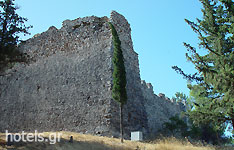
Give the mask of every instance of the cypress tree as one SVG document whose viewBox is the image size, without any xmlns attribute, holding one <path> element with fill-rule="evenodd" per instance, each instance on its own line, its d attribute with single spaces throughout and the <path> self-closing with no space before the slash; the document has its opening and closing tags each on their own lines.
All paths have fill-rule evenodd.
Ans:
<svg viewBox="0 0 234 150">
<path fill-rule="evenodd" d="M 110 28 L 111 28 L 114 46 L 113 59 L 112 58 L 113 68 L 113 75 L 112 73 L 113 78 L 113 82 L 112 95 L 113 99 L 117 101 L 119 103 L 120 107 L 120 127 L 121 141 L 123 144 L 123 106 L 127 101 L 126 82 L 126 74 L 125 70 L 124 61 L 123 55 L 121 47 L 121 42 L 119 38 L 116 30 L 114 26 L 110 23 L 109 24 Z"/>
</svg>

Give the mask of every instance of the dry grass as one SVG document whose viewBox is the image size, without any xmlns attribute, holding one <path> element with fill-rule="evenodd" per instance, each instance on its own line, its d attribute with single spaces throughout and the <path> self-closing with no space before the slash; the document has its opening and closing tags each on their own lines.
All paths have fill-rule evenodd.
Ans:
<svg viewBox="0 0 234 150">
<path fill-rule="evenodd" d="M 6 150 L 8 148 L 24 150 L 215 150 L 219 149 L 220 150 L 224 148 L 217 148 L 210 146 L 205 146 L 207 147 L 196 145 L 196 146 L 184 141 L 180 141 L 174 138 L 167 139 L 154 141 L 149 143 L 137 142 L 135 142 L 127 140 L 122 144 L 121 144 L 119 139 L 113 138 L 103 137 L 88 135 L 81 134 L 70 132 L 55 132 L 57 133 L 61 133 L 62 137 L 61 141 L 56 143 L 57 144 L 50 144 L 47 142 L 42 142 L 22 143 L 14 145 L 15 146 L 8 147 L 0 145 L 0 150 L 2 149 Z M 3 144 L 5 139 L 5 134 L 0 134 L 0 138 L 2 142 Z M 48 138 L 50 133 L 51 132 L 43 132 L 44 136 Z M 73 136 L 73 143 L 69 143 L 70 136 Z M 227 148 L 226 148 L 225 150 L 232 150 Z"/>
</svg>

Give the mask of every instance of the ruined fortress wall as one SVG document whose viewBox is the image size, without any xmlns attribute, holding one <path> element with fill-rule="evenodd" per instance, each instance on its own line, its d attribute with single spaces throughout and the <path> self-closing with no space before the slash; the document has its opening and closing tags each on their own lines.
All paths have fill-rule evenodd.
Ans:
<svg viewBox="0 0 234 150">
<path fill-rule="evenodd" d="M 112 62 L 113 48 L 112 37 L 108 22 L 112 22 L 118 32 L 125 61 L 127 84 L 127 91 L 128 101 L 124 108 L 124 122 L 125 138 L 130 138 L 130 131 L 143 131 L 144 135 L 155 134 L 161 128 L 163 123 L 171 116 L 181 111 L 179 105 L 163 97 L 156 96 L 153 92 L 152 86 L 141 80 L 139 70 L 138 54 L 134 51 L 131 36 L 131 29 L 129 24 L 123 16 L 114 11 L 112 11 L 110 18 L 104 17 L 100 18 L 94 16 L 64 21 L 61 30 L 51 26 L 46 32 L 37 35 L 21 44 L 20 49 L 31 58 L 29 64 L 18 63 L 12 68 L 7 70 L 4 76 L 0 76 L 0 132 L 4 132 L 7 128 L 10 132 L 25 131 L 32 131 L 36 130 L 43 131 L 59 131 L 64 130 L 84 133 L 99 134 L 109 136 L 119 136 L 119 105 L 111 98 L 112 76 Z"/>
<path fill-rule="evenodd" d="M 139 70 L 138 54 L 133 50 L 133 45 L 131 37 L 131 29 L 129 24 L 125 17 L 121 15 L 114 11 L 111 14 L 110 21 L 114 25 L 116 29 L 121 42 L 121 46 L 123 53 L 125 65 L 126 72 L 127 86 L 126 84 L 127 96 L 128 98 L 127 103 L 124 107 L 123 113 L 124 115 L 124 128 L 126 135 L 126 137 L 130 135 L 130 131 L 143 131 L 146 135 L 147 133 L 148 127 L 147 122 L 148 124 L 146 111 L 143 102 L 143 97 L 141 89 L 141 82 Z M 112 127 L 111 131 L 115 133 L 111 133 L 114 135 L 119 132 L 119 109 L 118 104 L 117 106 L 115 102 L 113 102 L 112 109 L 113 110 L 112 115 L 116 119 L 113 119 Z"/>
<path fill-rule="evenodd" d="M 177 114 L 184 110 L 183 104 L 174 102 L 162 94 L 158 96 L 154 93 L 153 88 L 151 84 L 146 82 L 140 78 L 140 74 L 138 58 L 138 54 L 134 51 L 131 36 L 131 29 L 129 24 L 127 20 L 122 15 L 115 13 L 117 12 L 112 12 L 110 20 L 114 25 L 118 33 L 120 39 L 124 57 L 125 61 L 126 74 L 127 82 L 127 91 L 128 101 L 125 107 L 124 118 L 125 132 L 128 135 L 130 135 L 129 131 L 143 131 L 144 135 L 148 137 L 152 137 L 156 135 L 160 129 L 162 129 L 164 123 L 169 121 L 169 118 Z M 110 127 L 116 127 L 117 131 L 119 131 L 119 122 L 115 119 L 115 123 Z M 115 115 L 118 119 L 118 109 Z M 116 105 L 114 108 L 118 108 Z"/>
<path fill-rule="evenodd" d="M 21 49 L 31 57 L 32 61 L 28 64 L 17 64 L 11 69 L 7 70 L 6 75 L 0 78 L 1 89 L 0 102 L 0 131 L 3 132 L 7 129 L 11 132 L 22 131 L 32 131 L 36 130 L 43 131 L 57 131 L 62 130 L 77 131 L 85 133 L 107 132 L 109 123 L 106 118 L 110 110 L 111 90 L 111 82 L 112 78 L 111 73 L 111 54 L 110 49 L 112 42 L 110 29 L 107 23 L 107 18 L 88 17 L 81 18 L 71 21 L 68 20 L 63 22 L 63 27 L 59 30 L 54 27 L 52 27 L 47 31 L 36 36 L 21 45 Z"/>
<path fill-rule="evenodd" d="M 185 111 L 185 105 L 181 103 L 178 103 L 174 101 L 169 99 L 170 98 L 165 97 L 165 95 L 160 93 L 159 95 L 154 94 L 152 85 L 150 83 L 146 83 L 143 79 L 142 81 L 142 92 L 143 96 L 144 104 L 148 118 L 149 136 L 156 136 L 154 135 L 158 133 L 158 131 L 162 129 L 165 122 L 169 122 L 169 118 L 172 117 L 176 115 L 180 115 L 181 111 Z"/>
</svg>

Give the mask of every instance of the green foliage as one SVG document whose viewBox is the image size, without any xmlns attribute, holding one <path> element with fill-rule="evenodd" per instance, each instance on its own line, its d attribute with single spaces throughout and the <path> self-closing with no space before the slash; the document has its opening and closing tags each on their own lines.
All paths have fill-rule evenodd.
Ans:
<svg viewBox="0 0 234 150">
<path fill-rule="evenodd" d="M 184 93 L 180 92 L 176 92 L 175 95 L 176 96 L 171 98 L 173 99 L 177 102 L 186 102 L 188 98 Z"/>
<path fill-rule="evenodd" d="M 121 42 L 119 38 L 116 30 L 114 26 L 109 22 L 109 25 L 111 29 L 112 33 L 113 41 L 114 45 L 113 60 L 112 58 L 113 66 L 113 72 L 112 77 L 113 75 L 113 81 L 112 96 L 116 101 L 120 103 L 120 129 L 121 139 L 121 143 L 123 143 L 123 106 L 127 101 L 126 81 L 126 75 L 124 63 L 124 59 L 121 47 Z"/>
<path fill-rule="evenodd" d="M 217 129 L 216 126 L 211 125 L 213 124 L 204 124 L 199 126 L 195 126 L 193 123 L 189 131 L 189 133 L 193 139 L 202 140 L 208 143 L 212 142 L 214 144 L 219 144 L 224 143 L 225 139 L 225 137 L 223 137 L 224 132 L 224 128 L 221 128 Z"/>
<path fill-rule="evenodd" d="M 189 122 L 188 124 L 182 119 L 177 115 L 172 117 L 171 117 L 169 122 L 164 123 L 164 128 L 163 130 L 168 132 L 165 134 L 168 134 L 178 138 L 183 138 L 188 137 L 192 140 L 199 141 L 203 141 L 207 143 L 220 144 L 220 143 L 229 142 L 223 137 L 222 136 L 224 133 L 224 128 L 220 128 L 218 129 L 212 125 L 210 124 L 205 124 L 197 126 L 193 124 L 192 120 L 189 119 L 188 122 Z"/>
<path fill-rule="evenodd" d="M 112 96 L 115 100 L 122 104 L 125 104 L 127 100 L 126 83 L 126 75 L 124 63 L 124 60 L 121 47 L 121 41 L 120 41 L 116 30 L 112 24 L 110 22 L 109 24 L 111 28 L 113 40 L 114 46 L 114 52 L 112 61 L 113 63 L 113 81 Z"/>
<path fill-rule="evenodd" d="M 174 116 L 168 119 L 171 121 L 164 123 L 164 128 L 170 132 L 173 136 L 176 136 L 176 134 L 179 134 L 184 137 L 188 136 L 187 131 L 188 127 L 186 123 L 177 115 Z"/>
<path fill-rule="evenodd" d="M 181 74 L 190 81 L 196 81 L 196 84 L 189 84 L 188 86 L 191 91 L 191 98 L 193 99 L 195 106 L 190 112 L 190 115 L 193 119 L 196 124 L 203 124 L 212 123 L 215 127 L 216 125 L 220 126 L 227 121 L 231 121 L 234 127 L 234 56 L 234 4 L 233 0 L 200 0 L 203 6 L 202 13 L 203 11 L 203 19 L 197 19 L 196 23 L 190 21 L 186 19 L 185 20 L 191 27 L 195 33 L 197 33 L 200 41 L 199 46 L 202 50 L 206 50 L 206 53 L 202 55 L 198 52 L 196 48 L 191 46 L 190 44 L 184 43 L 189 53 L 186 53 L 187 60 L 193 63 L 197 71 L 194 75 L 188 75 L 183 72 L 178 66 L 172 66 L 176 71 Z"/>
<path fill-rule="evenodd" d="M 27 29 L 31 28 L 31 26 L 27 27 L 23 23 L 28 20 L 25 18 L 20 17 L 16 12 L 17 8 L 14 3 L 14 0 L 3 0 L 5 1 L 0 1 L 0 67 L 6 67 L 9 63 L 23 61 L 24 59 L 23 54 L 20 53 L 17 49 L 17 45 L 19 41 L 19 36 L 17 35 L 21 33 L 25 34 L 29 34 Z"/>
</svg>

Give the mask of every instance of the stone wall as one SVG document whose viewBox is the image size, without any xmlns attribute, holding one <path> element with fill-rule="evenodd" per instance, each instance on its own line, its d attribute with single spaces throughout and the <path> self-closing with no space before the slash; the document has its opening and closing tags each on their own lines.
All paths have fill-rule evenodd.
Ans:
<svg viewBox="0 0 234 150">
<path fill-rule="evenodd" d="M 143 102 L 143 97 L 141 89 L 141 82 L 139 70 L 138 54 L 133 50 L 133 45 L 131 37 L 131 29 L 129 24 L 125 17 L 121 15 L 114 11 L 111 14 L 110 21 L 115 27 L 117 31 L 119 38 L 121 42 L 121 46 L 123 53 L 125 63 L 126 75 L 127 83 L 126 87 L 128 100 L 126 105 L 124 107 L 124 122 L 126 137 L 129 137 L 130 133 L 130 131 L 136 131 L 140 130 L 144 132 L 146 135 L 148 127 L 146 111 Z M 112 128 L 111 131 L 114 132 L 112 135 L 117 135 L 115 134 L 116 132 L 118 136 L 119 130 L 119 108 L 117 104 L 113 101 L 114 106 L 113 104 L 112 110 L 116 110 L 112 112 L 113 118 Z"/>
<path fill-rule="evenodd" d="M 181 111 L 185 111 L 185 105 L 181 103 L 177 103 L 174 101 L 166 97 L 165 96 L 165 95 L 161 93 L 158 95 L 154 94 L 152 85 L 149 83 L 147 83 L 143 80 L 141 81 L 142 85 L 142 92 L 144 99 L 143 97 L 144 102 L 144 106 L 145 106 L 148 118 L 149 136 L 153 137 L 154 136 L 158 133 L 159 130 L 163 128 L 163 125 L 164 123 L 169 121 L 169 118 L 178 114 L 179 115 Z"/>
<path fill-rule="evenodd" d="M 109 132 L 108 126 L 110 123 L 106 118 L 108 115 L 111 102 L 111 82 L 112 78 L 111 61 L 111 53 L 110 48 L 112 43 L 111 34 L 107 21 L 107 17 L 100 18 L 92 16 L 92 17 L 79 18 L 73 21 L 67 20 L 63 22 L 63 27 L 59 30 L 54 27 L 50 27 L 48 31 L 37 35 L 23 43 L 20 47 L 21 50 L 29 55 L 32 61 L 27 64 L 17 64 L 11 69 L 7 70 L 6 75 L 0 78 L 1 89 L 0 102 L 1 100 L 0 117 L 0 131 L 3 132 L 7 129 L 12 132 L 23 131 L 31 131 L 35 130 L 44 131 L 54 131 L 63 130 L 76 131 L 84 133 L 92 133 Z"/>
<path fill-rule="evenodd" d="M 161 128 L 163 123 L 172 115 L 178 113 L 182 110 L 179 105 L 163 97 L 156 96 L 153 92 L 151 84 L 147 84 L 141 80 L 139 70 L 138 54 L 134 51 L 131 36 L 131 29 L 129 24 L 123 16 L 114 11 L 112 11 L 110 18 L 104 17 L 100 18 L 95 16 L 80 18 L 73 20 L 65 20 L 61 29 L 57 29 L 52 26 L 45 32 L 36 35 L 32 38 L 24 42 L 20 46 L 20 50 L 29 55 L 30 62 L 26 64 L 20 63 L 16 64 L 13 68 L 7 70 L 3 76 L 0 76 L 0 132 L 4 132 L 7 128 L 10 132 L 25 131 L 59 131 L 63 130 L 119 137 L 119 105 L 111 98 L 112 76 L 112 60 L 113 50 L 112 37 L 108 22 L 112 22 L 118 32 L 125 61 L 127 84 L 127 91 L 128 101 L 124 108 L 124 114 L 125 138 L 129 138 L 131 131 L 143 131 L 144 135 L 155 134 Z"/>
</svg>

